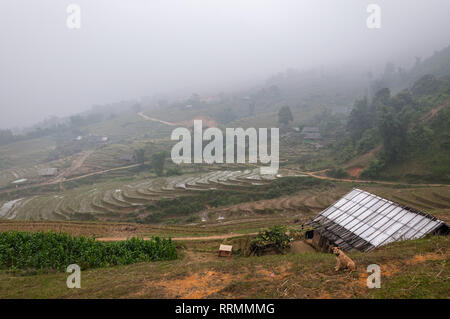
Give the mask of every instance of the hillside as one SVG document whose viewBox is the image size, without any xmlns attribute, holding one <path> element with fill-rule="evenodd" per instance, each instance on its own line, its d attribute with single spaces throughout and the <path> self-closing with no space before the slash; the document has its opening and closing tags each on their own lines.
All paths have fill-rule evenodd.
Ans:
<svg viewBox="0 0 450 319">
<path fill-rule="evenodd" d="M 347 168 L 361 168 L 360 177 L 389 180 L 397 180 L 402 179 L 414 182 L 426 181 L 449 182 L 450 167 L 448 166 L 450 134 L 449 118 L 450 112 L 450 82 L 448 77 L 438 78 L 428 75 L 418 80 L 409 90 L 405 90 L 395 95 L 391 95 L 389 89 L 381 89 L 370 102 L 366 99 L 357 101 L 347 123 L 347 140 L 341 142 L 347 152 L 351 152 L 355 158 L 350 158 Z"/>
<path fill-rule="evenodd" d="M 184 241 L 184 248 L 178 249 L 181 257 L 174 261 L 151 262 L 82 271 L 82 289 L 68 289 L 65 285 L 67 274 L 60 272 L 38 273 L 30 272 L 23 274 L 19 271 L 12 272 L 0 271 L 0 295 L 5 298 L 195 298 L 373 298 L 448 298 L 448 285 L 445 278 L 449 276 L 449 267 L 445 266 L 450 256 L 448 238 L 435 237 L 431 238 L 391 244 L 372 253 L 350 253 L 349 255 L 357 264 L 357 270 L 352 272 L 334 272 L 335 259 L 333 255 L 308 251 L 298 252 L 292 251 L 282 255 L 272 255 L 248 257 L 236 256 L 232 258 L 217 258 L 215 250 L 221 241 Z M 379 264 L 382 272 L 381 289 L 368 289 L 366 285 L 367 276 L 366 267 L 374 263 Z M 242 238 L 227 242 L 237 246 Z"/>
<path fill-rule="evenodd" d="M 178 259 L 132 263 L 148 257 L 136 256 L 119 265 L 114 258 L 101 263 L 102 269 L 83 269 L 83 290 L 68 291 L 63 284 L 65 275 L 46 265 L 38 269 L 22 269 L 20 265 L 0 268 L 0 296 L 10 298 L 21 296 L 28 298 L 42 297 L 207 298 L 447 298 L 447 285 L 441 278 L 448 276 L 448 238 L 435 236 L 383 246 L 368 253 L 348 252 L 358 267 L 354 272 L 334 272 L 335 256 L 315 249 L 304 238 L 305 223 L 354 188 L 360 188 L 450 223 L 450 193 L 450 77 L 446 73 L 422 74 L 446 62 L 444 51 L 410 70 L 411 77 L 403 79 L 402 86 L 415 74 L 422 75 L 404 90 L 396 91 L 399 86 L 383 87 L 370 95 L 371 80 L 358 70 L 351 70 L 340 78 L 343 70 L 286 71 L 272 77 L 259 87 L 204 97 L 194 93 L 187 99 L 133 101 L 95 108 L 87 112 L 15 135 L 5 130 L 0 136 L 0 232 L 23 231 L 33 233 L 41 231 L 63 232 L 76 236 L 96 237 L 89 242 L 108 256 L 101 244 L 126 240 L 132 237 L 147 239 L 157 236 L 174 239 Z M 205 126 L 228 127 L 280 127 L 280 168 L 277 174 L 262 174 L 257 164 L 174 164 L 169 156 L 172 145 L 171 132 L 178 126 L 191 127 L 194 119 L 203 119 Z M 262 256 L 248 256 L 249 245 L 270 227 L 279 226 L 299 235 L 283 254 L 275 249 Z M 374 292 L 366 287 L 366 266 L 373 263 L 380 264 L 383 274 L 383 289 Z M 220 244 L 233 245 L 232 258 L 219 259 L 216 252 Z M 111 274 L 116 280 L 110 285 Z M 41 174 L 49 170 L 56 173 Z"/>
</svg>

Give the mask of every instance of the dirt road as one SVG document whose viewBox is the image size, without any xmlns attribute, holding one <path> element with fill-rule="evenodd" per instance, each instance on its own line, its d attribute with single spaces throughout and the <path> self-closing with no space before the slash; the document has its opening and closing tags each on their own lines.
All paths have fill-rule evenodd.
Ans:
<svg viewBox="0 0 450 319">
<path fill-rule="evenodd" d="M 146 120 L 150 120 L 156 122 L 157 122 L 171 126 L 178 126 L 178 124 L 176 123 L 169 122 L 154 118 L 150 117 L 146 115 L 142 112 L 137 113 L 137 114 Z"/>
<path fill-rule="evenodd" d="M 296 173 L 314 177 L 320 179 L 325 180 L 346 182 L 363 183 L 369 183 L 383 185 L 398 185 L 398 184 L 419 186 L 428 187 L 435 187 L 450 186 L 447 184 L 412 184 L 404 182 L 379 181 L 371 180 L 349 179 L 340 179 L 334 178 L 324 175 L 320 175 L 327 170 L 323 170 L 314 172 L 307 172 L 301 171 L 294 169 L 288 169 Z M 25 186 L 18 188 L 7 190 L 1 191 L 0 194 L 10 192 L 12 193 L 17 190 L 29 189 L 30 188 L 67 182 L 77 180 L 91 176 L 96 175 L 102 174 L 113 171 L 131 168 L 138 166 L 142 164 L 133 164 L 131 165 L 123 166 L 100 171 L 98 171 L 60 181 L 51 181 L 43 183 L 33 185 Z M 145 164 L 149 164 L 151 162 L 145 162 Z"/>
<path fill-rule="evenodd" d="M 147 116 L 148 115 L 143 114 L 143 112 L 136 113 L 146 120 L 149 120 L 157 122 L 171 126 L 178 126 L 190 128 L 194 125 L 194 120 L 201 120 L 204 124 L 205 125 L 209 127 L 217 127 L 218 123 L 214 120 L 211 118 L 207 116 L 198 116 L 198 115 L 191 119 L 178 122 L 169 122 L 155 118 Z"/>
<path fill-rule="evenodd" d="M 13 188 L 9 190 L 5 190 L 0 192 L 0 194 L 2 193 L 6 193 L 10 192 L 13 193 L 14 191 L 26 189 L 48 185 L 55 185 L 55 184 L 67 182 L 77 180 L 91 176 L 96 175 L 103 174 L 108 172 L 126 169 L 136 167 L 142 164 L 138 163 L 136 164 L 129 165 L 98 171 L 94 172 L 75 177 L 61 180 L 55 180 L 43 183 L 35 184 L 33 185 L 23 186 L 19 188 Z M 150 162 L 148 161 L 143 164 L 149 164 Z"/>
<path fill-rule="evenodd" d="M 331 177 L 324 175 L 320 175 L 324 173 L 328 170 L 324 170 L 313 172 L 301 172 L 293 169 L 289 169 L 296 172 L 314 177 L 319 179 L 326 180 L 337 181 L 346 182 L 363 183 L 367 183 L 391 185 L 409 185 L 420 186 L 431 187 L 436 186 L 434 187 L 450 186 L 447 184 L 423 184 L 415 183 L 413 184 L 405 182 L 397 181 L 399 182 L 384 181 L 372 180 L 350 179 L 340 179 Z"/>
<path fill-rule="evenodd" d="M 91 149 L 90 151 L 82 152 L 80 154 L 77 158 L 72 161 L 71 166 L 59 174 L 52 182 L 54 183 L 58 183 L 63 181 L 66 180 L 66 177 L 71 175 L 72 174 L 82 166 L 86 160 L 93 152 Z"/>
</svg>

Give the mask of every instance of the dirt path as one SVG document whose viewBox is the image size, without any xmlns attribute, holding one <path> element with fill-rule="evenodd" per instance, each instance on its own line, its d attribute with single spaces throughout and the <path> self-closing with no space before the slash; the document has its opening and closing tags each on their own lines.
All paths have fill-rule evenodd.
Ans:
<svg viewBox="0 0 450 319">
<path fill-rule="evenodd" d="M 319 175 L 325 173 L 326 170 L 317 171 L 313 172 L 307 172 L 301 171 L 294 169 L 288 169 L 296 173 L 314 177 L 320 179 L 325 180 L 346 182 L 363 183 L 369 183 L 383 185 L 396 185 L 401 184 L 428 187 L 435 187 L 450 186 L 447 184 L 412 184 L 404 182 L 377 181 L 373 180 L 347 179 L 340 179 L 329 177 L 325 175 Z M 33 185 L 25 186 L 18 188 L 1 191 L 0 193 L 12 193 L 17 190 L 30 189 L 30 188 L 61 183 L 77 180 L 91 176 L 96 175 L 102 174 L 113 171 L 131 168 L 141 165 L 140 163 L 136 164 L 128 165 L 90 173 L 60 181 L 52 181 Z M 145 162 L 145 164 L 149 164 L 149 162 Z"/>
<path fill-rule="evenodd" d="M 380 143 L 379 145 L 367 153 L 353 159 L 348 163 L 344 167 L 351 176 L 355 178 L 359 178 L 361 172 L 368 166 L 371 161 L 375 159 L 375 155 L 382 149 L 382 145 Z"/>
<path fill-rule="evenodd" d="M 1 191 L 0 194 L 2 193 L 6 193 L 10 192 L 12 193 L 17 190 L 29 189 L 31 188 L 43 186 L 48 185 L 55 185 L 55 184 L 67 182 L 77 180 L 91 176 L 96 175 L 103 174 L 108 172 L 126 169 L 136 167 L 142 164 L 138 163 L 136 164 L 135 164 L 124 166 L 109 169 L 98 171 L 86 174 L 71 178 L 59 180 L 55 180 L 43 183 L 35 184 L 34 185 L 22 186 L 23 187 L 7 190 Z M 143 164 L 149 164 L 150 162 L 148 161 Z"/>
<path fill-rule="evenodd" d="M 137 113 L 137 114 L 146 120 L 148 120 L 152 121 L 157 122 L 171 126 L 178 126 L 178 124 L 176 123 L 169 122 L 154 118 L 150 117 L 146 115 L 142 112 Z"/>
<path fill-rule="evenodd" d="M 57 183 L 65 180 L 67 176 L 69 176 L 72 174 L 82 166 L 86 160 L 93 152 L 91 149 L 90 151 L 82 152 L 81 153 L 77 158 L 72 161 L 71 166 L 59 174 L 53 182 Z"/>
<path fill-rule="evenodd" d="M 255 235 L 258 233 L 237 234 L 229 233 L 231 234 L 217 235 L 208 236 L 190 237 L 176 237 L 171 239 L 174 241 L 190 241 L 201 240 L 210 241 L 224 239 L 228 239 L 242 236 L 251 235 Z M 128 239 L 127 237 L 104 237 L 100 238 L 96 238 L 96 240 L 104 242 L 119 241 L 124 241 Z M 145 237 L 142 239 L 147 240 L 152 239 L 149 237 Z"/>
<path fill-rule="evenodd" d="M 67 179 L 64 180 L 64 182 L 76 180 L 91 176 L 95 175 L 102 174 L 113 171 L 131 168 L 141 165 L 139 162 L 138 164 L 134 164 L 125 166 L 118 167 L 94 172 L 79 176 Z M 53 184 L 58 183 L 58 182 L 53 181 L 46 184 Z M 151 162 L 145 162 L 145 164 L 149 164 Z"/>
<path fill-rule="evenodd" d="M 413 184 L 405 182 L 399 181 L 394 182 L 388 181 L 371 180 L 351 179 L 340 179 L 331 177 L 324 175 L 320 175 L 326 173 L 327 169 L 319 171 L 311 172 L 307 172 L 301 171 L 294 169 L 289 169 L 289 170 L 302 174 L 311 176 L 320 179 L 324 180 L 337 181 L 345 182 L 364 183 L 380 184 L 381 185 L 385 184 L 386 185 L 406 185 L 421 186 L 428 187 L 437 186 L 435 187 L 450 186 L 447 184 L 425 184 L 413 183 Z"/>
<path fill-rule="evenodd" d="M 203 116 L 198 116 L 198 115 L 191 119 L 178 122 L 169 122 L 155 118 L 147 116 L 142 112 L 137 113 L 137 114 L 146 120 L 150 120 L 171 126 L 173 126 L 192 127 L 194 124 L 194 120 L 200 120 L 208 127 L 215 127 L 218 125 L 216 121 L 209 117 Z"/>
</svg>

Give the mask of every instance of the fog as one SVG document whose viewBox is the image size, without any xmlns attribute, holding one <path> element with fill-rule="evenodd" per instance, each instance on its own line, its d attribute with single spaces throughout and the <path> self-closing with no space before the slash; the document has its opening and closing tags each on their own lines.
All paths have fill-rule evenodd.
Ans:
<svg viewBox="0 0 450 319">
<path fill-rule="evenodd" d="M 94 104 L 103 104 L 162 93 L 214 92 L 232 90 L 261 82 L 274 73 L 290 68 L 305 69 L 318 66 L 353 64 L 369 69 L 389 61 L 408 66 L 416 56 L 425 57 L 450 44 L 450 0 L 398 0 L 376 1 L 346 0 L 341 1 L 257 0 L 71 0 L 1 0 L 0 8 L 0 128 L 29 125 L 52 115 L 63 116 L 86 110 Z M 376 2 L 381 8 L 381 29 L 368 29 L 366 6 Z M 69 29 L 66 25 L 68 14 L 65 9 L 73 2 L 81 7 L 81 29 Z"/>
</svg>

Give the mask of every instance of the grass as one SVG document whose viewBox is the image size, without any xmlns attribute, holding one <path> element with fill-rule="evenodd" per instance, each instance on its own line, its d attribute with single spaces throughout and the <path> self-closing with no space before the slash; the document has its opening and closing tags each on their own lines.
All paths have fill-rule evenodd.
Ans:
<svg viewBox="0 0 450 319">
<path fill-rule="evenodd" d="M 449 298 L 449 281 L 448 260 L 440 261 L 429 261 L 419 265 L 406 269 L 403 273 L 398 275 L 393 278 L 388 278 L 385 283 L 386 288 L 382 291 L 377 289 L 368 295 L 372 298 L 436 298 Z"/>
<path fill-rule="evenodd" d="M 85 235 L 83 236 L 109 237 L 113 236 L 126 237 L 132 235 L 139 237 L 149 237 L 153 236 L 166 237 L 194 237 L 227 234 L 231 232 L 238 234 L 244 234 L 256 232 L 265 227 L 277 224 L 286 224 L 292 222 L 292 218 L 286 218 L 276 217 L 266 218 L 263 217 L 259 218 L 245 218 L 237 220 L 234 224 L 217 224 L 204 226 L 184 225 L 154 225 L 146 224 L 107 222 L 90 221 L 86 222 L 76 221 L 65 222 L 49 221 L 10 221 L 0 220 L 0 231 L 8 231 L 21 230 L 29 232 L 48 231 L 58 232 L 62 231 L 75 236 Z"/>
<path fill-rule="evenodd" d="M 177 260 L 109 267 L 82 271 L 81 278 L 81 289 L 67 289 L 65 282 L 68 274 L 56 273 L 29 275 L 19 275 L 0 270 L 0 297 L 7 298 L 161 298 L 173 297 L 236 298 L 413 298 L 448 298 L 448 279 L 450 272 L 448 261 L 450 242 L 449 237 L 432 237 L 425 239 L 395 243 L 368 253 L 349 253 L 350 257 L 355 261 L 358 267 L 356 272 L 335 272 L 333 268 L 335 264 L 335 258 L 332 254 L 318 253 L 290 253 L 283 255 L 268 255 L 260 257 L 246 257 L 218 258 L 215 253 L 192 251 L 189 247 L 180 251 L 181 259 Z M 372 263 L 380 264 L 382 272 L 381 289 L 369 289 L 365 286 L 366 266 Z"/>
<path fill-rule="evenodd" d="M 46 273 L 0 271 L 0 298 L 154 298 L 177 297 L 206 298 L 222 297 L 229 298 L 329 298 L 448 298 L 448 252 L 450 244 L 448 238 L 434 238 L 392 244 L 369 253 L 349 253 L 359 267 L 356 272 L 334 272 L 335 258 L 331 254 L 309 253 L 274 255 L 247 258 L 236 256 L 230 259 L 218 259 L 216 254 L 219 243 L 229 243 L 238 248 L 239 238 L 224 240 L 212 240 L 178 241 L 180 259 L 169 261 L 146 262 L 83 270 L 82 275 L 82 289 L 67 289 L 66 284 L 67 274 L 54 271 Z M 123 221 L 115 223 L 105 221 L 79 222 L 38 222 L 0 221 L 0 231 L 23 229 L 30 232 L 45 231 L 64 231 L 76 235 L 107 237 L 151 236 L 174 237 L 197 237 L 232 233 L 246 235 L 257 232 L 262 228 L 277 224 L 294 225 L 294 215 L 302 211 L 277 211 L 272 214 L 250 214 L 241 211 L 231 212 L 223 223 L 217 223 L 216 217 L 223 212 L 211 211 L 210 220 L 200 225 L 182 225 L 199 220 L 176 214 L 166 221 L 182 224 L 157 225 L 123 222 L 124 219 L 135 220 L 136 216 L 111 208 L 111 215 Z M 106 191 L 118 189 L 128 190 L 125 185 L 142 183 L 155 176 L 151 173 L 128 169 L 65 183 L 65 190 L 60 190 L 58 185 L 25 191 L 20 196 L 38 195 L 26 205 L 23 218 L 54 218 L 51 213 L 58 200 L 53 195 L 64 195 L 67 199 L 60 208 L 69 212 L 76 211 L 89 213 L 92 200 L 100 205 Z M 92 153 L 84 164 L 96 169 L 120 166 L 120 155 L 144 146 L 151 141 L 155 147 L 163 147 L 172 128 L 141 119 L 135 113 L 91 125 L 88 130 L 95 134 L 108 136 L 111 144 Z M 444 220 L 449 221 L 447 202 L 429 194 L 431 188 L 403 185 L 383 185 L 333 182 L 336 187 L 317 193 L 317 202 L 325 204 L 326 193 L 340 194 L 352 187 L 360 187 L 391 199 L 393 194 L 407 203 L 416 203 L 432 207 L 431 213 Z M 333 166 L 333 159 L 326 155 L 331 151 L 326 147 L 318 151 L 311 145 L 282 140 L 280 153 L 286 167 L 316 170 Z M 228 204 L 252 201 L 258 198 L 271 198 L 288 193 L 292 196 L 300 196 L 298 184 L 285 185 L 278 183 L 260 187 L 243 187 L 238 191 L 230 186 L 227 194 L 215 199 L 224 210 L 231 209 Z M 52 140 L 32 144 L 16 143 L 1 149 L 0 153 L 7 154 L 4 168 L 29 167 L 39 163 L 47 154 Z M 382 271 L 382 289 L 369 290 L 365 285 L 365 268 L 372 263 L 380 264 Z M 235 126 L 271 127 L 275 118 L 270 112 L 257 117 L 239 120 Z M 173 206 L 191 200 L 206 200 L 211 194 L 192 192 L 192 196 L 180 201 L 173 201 Z M 205 172 L 212 168 L 205 166 L 197 167 L 185 165 L 182 170 L 196 173 Z M 448 187 L 438 187 L 431 189 L 450 199 Z M 106 201 L 116 208 L 118 200 L 108 197 Z M 99 212 L 99 218 L 105 218 L 108 208 L 104 207 Z M 420 197 L 433 200 L 437 206 L 420 200 Z M 315 185 L 303 185 L 309 190 Z M 262 125 L 254 125 L 256 119 Z"/>
</svg>

